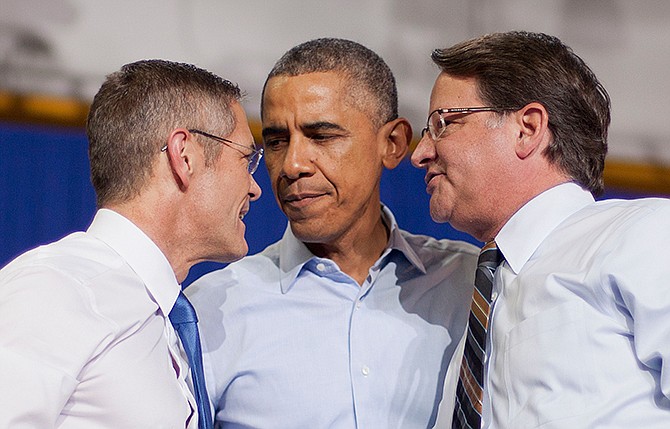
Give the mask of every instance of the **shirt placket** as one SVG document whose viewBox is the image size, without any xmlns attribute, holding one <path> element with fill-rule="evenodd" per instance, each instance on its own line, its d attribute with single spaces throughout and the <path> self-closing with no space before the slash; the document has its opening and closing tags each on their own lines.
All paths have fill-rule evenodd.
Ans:
<svg viewBox="0 0 670 429">
<path fill-rule="evenodd" d="M 197 405 L 193 393 L 193 386 L 190 369 L 187 363 L 188 361 L 180 341 L 174 329 L 166 317 L 166 323 L 164 327 L 164 331 L 168 341 L 168 348 L 179 386 L 191 409 L 191 414 L 188 419 L 185 426 L 188 429 L 197 429 L 197 420 L 196 415 Z"/>
<path fill-rule="evenodd" d="M 492 333 L 494 330 L 494 323 L 496 311 L 496 305 L 502 292 L 502 266 L 496 270 L 493 285 L 488 324 L 486 335 L 486 345 L 484 361 L 484 378 L 483 385 L 485 399 L 483 404 L 482 421 L 481 427 L 484 429 L 492 428 L 491 424 L 492 414 L 491 387 L 489 372 L 490 367 L 495 367 L 495 361 L 496 357 L 492 353 L 494 346 Z"/>
<path fill-rule="evenodd" d="M 370 418 L 368 408 L 364 404 L 368 403 L 371 395 L 368 378 L 378 376 L 375 372 L 379 369 L 374 367 L 374 362 L 370 362 L 365 358 L 364 349 L 360 350 L 354 345 L 357 343 L 352 336 L 358 335 L 357 324 L 359 316 L 365 309 L 364 302 L 379 275 L 381 270 L 379 261 L 371 267 L 364 283 L 360 286 L 360 290 L 355 300 L 351 318 L 349 331 L 350 335 L 349 341 L 350 345 L 350 372 L 352 375 L 352 386 L 354 402 L 354 411 L 356 418 L 356 427 L 374 427 L 374 422 Z"/>
</svg>

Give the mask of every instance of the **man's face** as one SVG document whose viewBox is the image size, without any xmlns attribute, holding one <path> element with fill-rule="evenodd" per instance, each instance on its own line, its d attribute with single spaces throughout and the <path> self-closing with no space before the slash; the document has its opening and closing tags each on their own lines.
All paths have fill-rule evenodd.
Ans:
<svg viewBox="0 0 670 429">
<path fill-rule="evenodd" d="M 210 167 L 206 167 L 197 183 L 197 202 L 194 203 L 193 212 L 198 214 L 199 225 L 194 233 L 200 236 L 205 245 L 206 252 L 205 259 L 227 262 L 242 258 L 249 250 L 244 236 L 245 232 L 244 216 L 249 210 L 250 201 L 255 201 L 261 196 L 261 190 L 248 171 L 248 156 L 254 146 L 252 133 L 249 128 L 246 115 L 241 105 L 236 101 L 231 107 L 236 120 L 236 126 L 232 133 L 222 137 L 248 147 L 248 150 L 242 148 L 236 149 L 223 143 L 219 156 Z M 216 124 L 211 124 L 212 128 L 204 131 L 217 134 Z M 207 139 L 208 137 L 192 134 L 190 138 Z"/>
<path fill-rule="evenodd" d="M 513 151 L 507 150 L 515 137 L 507 119 L 498 124 L 494 112 L 479 112 L 466 114 L 444 114 L 447 125 L 437 142 L 426 132 L 412 155 L 413 166 L 426 169 L 427 192 L 431 195 L 430 204 L 431 217 L 438 222 L 448 222 L 457 229 L 467 232 L 480 239 L 484 239 L 483 232 L 490 230 L 492 222 L 498 222 L 495 212 L 498 198 L 504 198 L 504 177 L 511 162 L 508 158 Z M 443 73 L 438 76 L 433 88 L 430 101 L 430 112 L 440 108 L 473 107 L 486 107 L 477 94 L 475 79 L 468 78 L 456 78 Z"/>
<path fill-rule="evenodd" d="M 277 76 L 270 79 L 266 86 L 263 103 L 263 132 L 266 164 L 277 201 L 289 220 L 294 234 L 303 242 L 329 244 L 350 233 L 370 233 L 356 230 L 362 219 L 380 215 L 379 182 L 381 176 L 383 139 L 367 113 L 362 112 L 352 101 L 352 90 L 348 81 L 338 72 L 304 74 L 297 76 Z"/>
</svg>

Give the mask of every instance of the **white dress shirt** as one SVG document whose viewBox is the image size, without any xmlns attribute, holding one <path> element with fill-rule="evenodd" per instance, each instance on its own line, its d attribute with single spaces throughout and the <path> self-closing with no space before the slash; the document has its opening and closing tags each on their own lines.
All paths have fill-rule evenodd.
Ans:
<svg viewBox="0 0 670 429">
<path fill-rule="evenodd" d="M 98 212 L 87 232 L 74 233 L 57 242 L 29 251 L 16 259 L 0 271 L 0 428 L 120 429 L 197 428 L 195 403 L 189 388 L 189 367 L 168 317 L 180 289 L 168 261 L 155 244 L 132 223 L 115 212 L 103 209 Z"/>
<path fill-rule="evenodd" d="M 467 243 L 413 235 L 399 229 L 390 211 L 385 208 L 384 215 L 390 230 L 389 244 L 361 286 L 341 271 L 332 260 L 316 257 L 287 229 L 283 238 L 262 252 L 204 276 L 186 289 L 199 315 L 204 353 L 205 375 L 219 428 L 296 429 L 392 429 L 426 429 L 434 425 L 444 386 L 446 401 L 452 404 L 458 370 L 445 382 L 448 365 L 460 366 L 461 356 L 454 353 L 464 333 L 471 300 L 478 248 Z"/>
<path fill-rule="evenodd" d="M 591 429 L 595 428 L 624 429 L 640 428 L 651 429 L 670 428 L 670 251 L 670 200 L 652 199 L 594 201 L 591 194 L 569 182 L 548 190 L 521 208 L 502 229 L 495 239 L 507 262 L 496 272 L 487 351 L 488 369 L 485 379 L 483 427 L 501 429 Z"/>
</svg>

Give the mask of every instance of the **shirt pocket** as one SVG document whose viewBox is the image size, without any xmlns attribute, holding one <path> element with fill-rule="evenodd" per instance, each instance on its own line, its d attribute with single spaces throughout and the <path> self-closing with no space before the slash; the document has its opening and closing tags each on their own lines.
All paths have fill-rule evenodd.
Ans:
<svg viewBox="0 0 670 429">
<path fill-rule="evenodd" d="M 589 402 L 589 395 L 593 395 L 595 388 L 590 382 L 594 373 L 594 365 L 587 336 L 586 313 L 585 304 L 581 302 L 566 302 L 527 319 L 516 326 L 507 334 L 506 339 L 504 370 L 505 390 L 509 395 L 509 404 L 510 428 L 518 429 L 539 427 L 548 428 L 561 427 L 559 420 L 575 416 L 584 413 Z M 556 425 L 545 425 L 550 422 L 557 422 Z"/>
</svg>

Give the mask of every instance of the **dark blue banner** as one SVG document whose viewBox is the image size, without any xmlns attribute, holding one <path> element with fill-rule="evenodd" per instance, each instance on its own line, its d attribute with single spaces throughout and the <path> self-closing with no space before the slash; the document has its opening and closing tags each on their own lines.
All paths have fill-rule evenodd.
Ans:
<svg viewBox="0 0 670 429">
<path fill-rule="evenodd" d="M 86 229 L 95 212 L 95 196 L 90 180 L 85 132 L 81 129 L 0 123 L 0 143 L 2 147 L 0 166 L 2 185 L 0 189 L 0 267 L 4 265 L 19 254 L 33 247 L 56 240 L 73 231 Z M 454 230 L 447 224 L 436 224 L 430 218 L 428 208 L 429 197 L 424 190 L 423 171 L 412 167 L 408 160 L 404 160 L 395 170 L 384 172 L 381 189 L 382 199 L 394 212 L 401 227 L 412 232 L 443 238 L 463 239 L 477 244 L 472 237 Z M 271 190 L 266 169 L 262 165 L 254 176 L 263 190 L 262 198 L 252 204 L 250 213 L 245 217 L 250 253 L 256 253 L 281 237 L 287 220 L 278 208 Z M 186 284 L 208 271 L 223 264 L 203 263 L 192 269 Z M 607 197 L 618 196 L 610 192 Z"/>
</svg>

